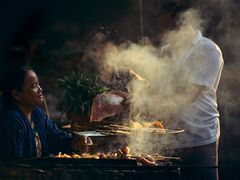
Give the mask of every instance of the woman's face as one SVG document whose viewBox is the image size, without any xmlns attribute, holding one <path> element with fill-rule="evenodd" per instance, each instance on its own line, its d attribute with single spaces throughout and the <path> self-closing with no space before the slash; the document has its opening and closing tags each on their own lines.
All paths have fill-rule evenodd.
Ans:
<svg viewBox="0 0 240 180">
<path fill-rule="evenodd" d="M 40 87 L 38 78 L 36 74 L 36 73 L 31 70 L 29 71 L 28 71 L 24 80 L 24 85 L 23 83 L 22 91 L 18 91 L 17 94 L 17 99 L 16 97 L 17 102 L 24 106 L 31 107 L 33 108 L 43 103 L 44 99 L 42 92 L 42 88 Z"/>
</svg>

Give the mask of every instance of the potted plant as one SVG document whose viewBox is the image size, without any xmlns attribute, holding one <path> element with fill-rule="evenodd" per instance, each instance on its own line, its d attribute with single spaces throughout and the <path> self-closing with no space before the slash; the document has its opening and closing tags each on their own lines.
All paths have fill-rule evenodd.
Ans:
<svg viewBox="0 0 240 180">
<path fill-rule="evenodd" d="M 97 81 L 97 76 L 95 75 L 88 75 L 83 73 L 79 71 L 73 71 L 67 76 L 65 76 L 57 81 L 57 87 L 61 90 L 63 90 L 63 93 L 59 100 L 59 110 L 63 113 L 65 113 L 67 117 L 71 122 L 71 129 L 75 129 L 79 126 L 84 126 L 89 125 L 90 120 L 89 119 L 93 100 L 96 95 L 103 93 L 109 90 L 107 87 L 100 85 Z"/>
</svg>

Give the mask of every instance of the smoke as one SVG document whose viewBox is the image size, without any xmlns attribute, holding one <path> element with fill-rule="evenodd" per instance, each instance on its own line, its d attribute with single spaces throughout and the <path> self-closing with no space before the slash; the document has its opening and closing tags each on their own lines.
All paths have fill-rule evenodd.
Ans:
<svg viewBox="0 0 240 180">
<path fill-rule="evenodd" d="M 138 80 L 134 80 L 129 83 L 129 88 L 132 94 L 131 105 L 134 120 L 142 121 L 145 120 L 159 120 L 163 121 L 165 126 L 168 126 L 168 120 L 170 115 L 175 113 L 180 107 L 168 97 L 175 97 L 175 90 L 172 84 L 172 74 L 174 71 L 173 61 L 175 57 L 173 56 L 183 54 L 192 38 L 194 30 L 199 29 L 216 42 L 223 51 L 225 61 L 225 65 L 222 78 L 220 85 L 220 96 L 219 101 L 224 104 L 234 97 L 233 93 L 238 94 L 234 91 L 239 88 L 239 81 L 240 77 L 238 68 L 239 66 L 239 38 L 240 32 L 236 22 L 233 17 L 233 12 L 236 12 L 237 2 L 213 0 L 207 3 L 200 1 L 196 1 L 196 6 L 199 11 L 192 9 L 182 14 L 179 23 L 179 29 L 167 32 L 161 36 L 166 44 L 171 44 L 171 50 L 167 45 L 164 49 L 154 46 L 148 39 L 147 43 L 138 43 L 126 42 L 119 45 L 113 43 L 109 43 L 100 50 L 101 56 L 101 67 L 100 72 L 111 72 L 111 69 L 120 70 L 127 70 L 131 69 L 145 79 L 147 83 Z M 132 140 L 131 146 L 142 151 L 149 152 L 154 149 L 155 143 L 159 144 L 159 136 L 149 136 L 144 131 L 135 135 Z M 161 145 L 171 142 L 175 143 L 172 137 L 164 136 L 159 147 L 161 150 Z M 235 103 L 240 97 L 236 96 Z M 176 54 L 171 54 L 172 49 Z"/>
<path fill-rule="evenodd" d="M 126 70 L 135 72 L 145 80 L 133 79 L 128 85 L 129 90 L 131 93 L 131 112 L 134 121 L 153 121 L 160 120 L 167 124 L 168 119 L 180 108 L 172 99 L 175 95 L 176 92 L 173 85 L 173 74 L 175 70 L 173 65 L 174 61 L 174 55 L 170 53 L 173 49 L 177 55 L 180 55 L 186 51 L 186 49 L 191 42 L 195 33 L 194 29 L 202 29 L 202 21 L 197 10 L 191 9 L 182 15 L 179 22 L 179 28 L 176 30 L 167 32 L 164 36 L 164 42 L 167 44 L 172 44 L 171 50 L 167 45 L 162 48 L 156 47 L 146 38 L 143 43 L 124 42 L 119 45 L 112 43 L 106 43 L 105 47 L 101 52 L 101 64 L 102 62 L 100 72 L 107 72 L 113 69 L 117 71 Z M 153 151 L 154 148 L 159 140 L 159 136 L 153 137 L 151 133 L 139 131 L 132 139 L 130 145 L 133 149 L 148 153 Z M 160 144 L 169 143 L 168 138 Z"/>
<path fill-rule="evenodd" d="M 144 45 L 133 43 L 126 43 L 119 46 L 112 44 L 108 44 L 104 52 L 105 52 L 104 58 L 106 65 L 105 67 L 114 67 L 115 70 L 123 70 L 121 69 L 131 70 L 135 72 L 147 81 L 139 80 L 134 80 L 130 82 L 129 86 L 132 96 L 132 112 L 142 111 L 146 111 L 148 109 L 153 109 L 153 106 L 156 106 L 158 104 L 152 104 L 152 96 L 156 95 L 161 99 L 163 99 L 159 94 L 163 94 L 161 96 L 165 96 L 167 91 L 165 91 L 168 86 L 166 86 L 169 82 L 169 78 L 166 78 L 170 67 L 168 59 L 161 58 L 159 54 L 160 50 L 150 44 Z"/>
</svg>

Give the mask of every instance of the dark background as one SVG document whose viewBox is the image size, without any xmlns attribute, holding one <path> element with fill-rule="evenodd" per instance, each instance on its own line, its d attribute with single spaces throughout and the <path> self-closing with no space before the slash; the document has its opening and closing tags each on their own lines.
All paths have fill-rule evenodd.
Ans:
<svg viewBox="0 0 240 180">
<path fill-rule="evenodd" d="M 58 93 L 56 88 L 52 85 L 55 79 L 61 77 L 76 67 L 76 64 L 81 65 L 81 60 L 84 54 L 85 49 L 92 41 L 92 39 L 97 32 L 104 32 L 110 40 L 117 41 L 124 41 L 128 40 L 137 42 L 141 38 L 140 25 L 140 19 L 139 0 L 36 0 L 10 0 L 1 4 L 0 15 L 0 80 L 4 79 L 4 72 L 7 66 L 14 64 L 30 64 L 35 68 L 42 80 L 42 85 L 46 92 L 53 96 Z M 211 0 L 206 2 L 200 1 L 182 0 L 181 3 L 192 3 L 197 8 L 201 10 L 203 17 L 206 21 L 206 27 L 204 35 L 214 40 L 221 48 L 224 56 L 225 64 L 222 79 L 220 83 L 218 94 L 219 108 L 221 115 L 221 134 L 219 154 L 221 165 L 235 165 L 240 163 L 240 120 L 240 106 L 239 89 L 240 85 L 239 81 L 240 77 L 239 72 L 240 63 L 239 56 L 240 35 L 239 20 L 239 11 L 240 3 L 236 0 Z M 155 15 L 163 1 L 153 0 L 142 0 L 143 9 L 144 35 L 149 37 L 153 40 L 157 34 L 154 22 Z"/>
</svg>

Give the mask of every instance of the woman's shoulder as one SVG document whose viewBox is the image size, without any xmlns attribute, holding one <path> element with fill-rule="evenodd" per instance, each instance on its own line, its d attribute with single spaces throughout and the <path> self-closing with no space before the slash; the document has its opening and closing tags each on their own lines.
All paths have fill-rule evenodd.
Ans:
<svg viewBox="0 0 240 180">
<path fill-rule="evenodd" d="M 22 112 L 17 108 L 15 107 L 7 107 L 9 108 L 4 108 L 4 110 L 5 111 L 1 112 L 1 123 L 6 124 L 4 125 L 15 127 L 22 127 L 24 126 L 25 128 L 27 120 L 26 119 Z"/>
<path fill-rule="evenodd" d="M 39 106 L 37 107 L 35 107 L 32 112 L 32 115 L 35 116 L 39 116 L 43 118 L 46 116 L 44 110 Z"/>
<path fill-rule="evenodd" d="M 23 113 L 19 110 L 21 109 L 19 109 L 15 106 L 6 106 L 5 108 L 4 106 L 1 112 L 1 114 L 3 117 L 14 118 L 18 117 L 19 118 L 23 118 Z"/>
<path fill-rule="evenodd" d="M 32 117 L 35 121 L 42 122 L 44 124 L 45 124 L 50 120 L 46 114 L 44 110 L 41 106 L 37 106 L 39 107 L 35 107 L 32 112 Z"/>
</svg>

